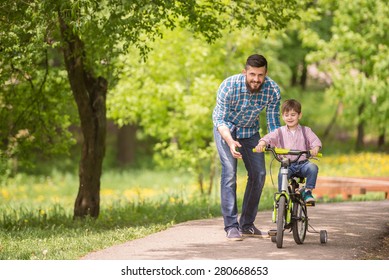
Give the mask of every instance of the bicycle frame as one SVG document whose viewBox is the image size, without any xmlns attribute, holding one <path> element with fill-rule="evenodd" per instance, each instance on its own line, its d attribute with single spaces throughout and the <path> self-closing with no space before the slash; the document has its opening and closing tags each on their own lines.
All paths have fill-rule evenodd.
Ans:
<svg viewBox="0 0 389 280">
<path fill-rule="evenodd" d="M 282 177 L 281 192 L 276 192 L 274 195 L 274 199 L 273 216 L 272 220 L 274 224 L 276 221 L 276 214 L 280 196 L 285 196 L 286 199 L 287 211 L 285 219 L 286 224 L 290 224 L 291 222 L 291 216 L 292 202 L 289 191 L 288 184 L 288 177 L 287 179 L 288 172 L 289 160 L 288 158 L 284 158 L 281 162 L 281 172 L 280 170 Z"/>
<path fill-rule="evenodd" d="M 282 248 L 284 230 L 290 228 L 293 232 L 293 236 L 297 244 L 303 244 L 308 225 L 308 217 L 305 203 L 300 194 L 295 190 L 300 186 L 293 178 L 289 188 L 288 171 L 288 167 L 293 163 L 298 161 L 303 154 L 307 154 L 307 158 L 310 158 L 310 151 L 304 151 L 273 148 L 269 146 L 264 149 L 266 151 L 271 151 L 275 159 L 281 163 L 281 167 L 280 171 L 282 180 L 281 183 L 281 190 L 276 192 L 274 195 L 274 203 L 272 221 L 277 224 L 277 231 L 272 230 L 268 232 L 272 237 L 272 241 L 277 243 L 277 248 Z M 292 155 L 297 156 L 293 160 L 287 157 L 281 157 L 285 155 Z M 253 152 L 257 152 L 254 148 Z M 317 156 L 321 156 L 320 152 Z"/>
</svg>

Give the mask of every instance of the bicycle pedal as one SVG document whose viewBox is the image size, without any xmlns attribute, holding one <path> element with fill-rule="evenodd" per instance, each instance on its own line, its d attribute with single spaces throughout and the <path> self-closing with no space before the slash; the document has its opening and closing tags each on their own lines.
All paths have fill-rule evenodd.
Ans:
<svg viewBox="0 0 389 280">
<path fill-rule="evenodd" d="M 309 207 L 307 206 L 311 207 L 314 207 L 315 206 L 315 202 L 306 202 L 306 206 Z"/>
</svg>

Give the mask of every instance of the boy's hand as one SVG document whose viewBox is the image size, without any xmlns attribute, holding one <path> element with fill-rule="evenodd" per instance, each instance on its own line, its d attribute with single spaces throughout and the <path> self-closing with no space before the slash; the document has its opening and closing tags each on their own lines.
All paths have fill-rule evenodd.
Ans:
<svg viewBox="0 0 389 280">
<path fill-rule="evenodd" d="M 317 147 L 314 147 L 311 151 L 310 149 L 310 153 L 312 157 L 316 157 L 318 155 L 320 148 L 318 145 Z"/>
<path fill-rule="evenodd" d="M 262 141 L 259 141 L 258 145 L 255 147 L 256 152 L 264 152 L 266 147 L 266 142 Z"/>
</svg>

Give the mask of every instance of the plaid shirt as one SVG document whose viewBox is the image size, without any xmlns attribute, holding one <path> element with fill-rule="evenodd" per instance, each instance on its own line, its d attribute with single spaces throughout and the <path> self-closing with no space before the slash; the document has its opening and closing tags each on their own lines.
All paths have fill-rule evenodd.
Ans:
<svg viewBox="0 0 389 280">
<path fill-rule="evenodd" d="M 246 86 L 246 80 L 244 74 L 238 74 L 228 78 L 222 82 L 218 90 L 216 106 L 213 112 L 213 124 L 217 127 L 224 125 L 228 127 L 232 133 L 236 129 L 237 139 L 248 138 L 258 132 L 260 127 L 259 123 L 259 115 L 262 110 L 266 108 L 267 127 L 268 131 L 272 131 L 280 126 L 279 114 L 280 100 L 281 99 L 279 86 L 270 78 L 266 76 L 259 93 L 250 93 Z"/>
</svg>

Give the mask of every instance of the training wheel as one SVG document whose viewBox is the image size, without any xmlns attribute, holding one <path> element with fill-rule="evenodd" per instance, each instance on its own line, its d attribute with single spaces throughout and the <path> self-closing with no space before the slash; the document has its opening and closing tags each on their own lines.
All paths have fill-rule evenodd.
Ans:
<svg viewBox="0 0 389 280">
<path fill-rule="evenodd" d="M 328 235 L 326 230 L 320 230 L 320 243 L 323 244 L 327 243 L 328 239 Z"/>
<path fill-rule="evenodd" d="M 271 229 L 273 230 L 269 230 L 268 233 L 268 234 L 271 238 L 271 241 L 275 243 L 276 242 L 276 238 L 277 230 Z"/>
</svg>

